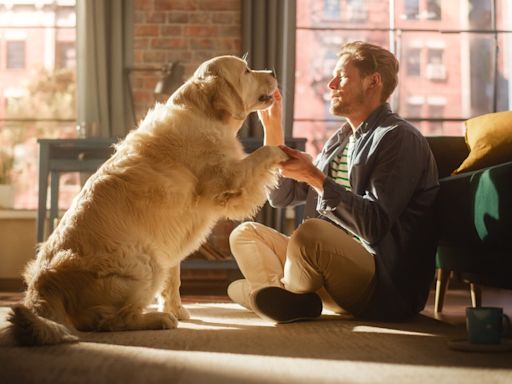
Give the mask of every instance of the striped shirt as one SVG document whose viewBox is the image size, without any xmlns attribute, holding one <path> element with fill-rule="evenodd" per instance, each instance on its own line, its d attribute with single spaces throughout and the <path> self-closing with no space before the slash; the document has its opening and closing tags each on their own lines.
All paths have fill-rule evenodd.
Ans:
<svg viewBox="0 0 512 384">
<path fill-rule="evenodd" d="M 330 168 L 330 175 L 336 182 L 344 187 L 349 191 L 351 191 L 351 187 L 349 177 L 348 167 L 350 162 L 355 140 L 354 135 L 351 135 L 348 142 L 345 146 L 341 154 L 337 156 L 331 161 Z"/>
</svg>

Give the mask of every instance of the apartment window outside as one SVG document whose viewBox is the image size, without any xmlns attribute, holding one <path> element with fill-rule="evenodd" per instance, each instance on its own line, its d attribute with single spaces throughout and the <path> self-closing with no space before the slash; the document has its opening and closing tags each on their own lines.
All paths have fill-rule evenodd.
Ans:
<svg viewBox="0 0 512 384">
<path fill-rule="evenodd" d="M 426 9 L 427 11 L 426 15 L 429 20 L 441 20 L 441 9 L 440 0 L 428 0 Z"/>
<path fill-rule="evenodd" d="M 408 51 L 406 58 L 406 67 L 407 75 L 410 76 L 420 76 L 421 74 L 421 49 L 419 48 L 409 48 Z"/>
<path fill-rule="evenodd" d="M 328 8 L 322 7 L 326 2 L 318 0 L 304 0 L 297 3 L 297 43 L 295 101 L 293 135 L 308 138 L 308 152 L 316 156 L 325 141 L 345 121 L 329 114 L 329 95 L 327 84 L 337 59 L 336 54 L 344 42 L 361 40 L 380 45 L 392 51 L 400 60 L 399 84 L 389 101 L 393 109 L 411 122 L 426 135 L 463 135 L 465 131 L 463 122 L 467 119 L 481 114 L 512 109 L 512 2 L 505 0 L 474 0 L 457 2 L 421 0 L 369 0 L 363 2 L 367 21 L 347 18 L 346 8 L 353 2 L 346 0 L 339 0 Z M 333 14 L 326 14 L 328 9 L 333 10 Z M 324 12 L 312 12 L 320 8 Z"/>
<path fill-rule="evenodd" d="M 26 45 L 24 41 L 8 41 L 6 44 L 6 69 L 25 69 L 25 45 Z"/>
<path fill-rule="evenodd" d="M 56 47 L 56 68 L 61 68 L 59 69 L 68 68 L 72 69 L 76 68 L 76 48 L 74 42 L 57 42 Z"/>
<path fill-rule="evenodd" d="M 405 0 L 404 3 L 404 12 L 402 13 L 402 17 L 409 20 L 413 19 L 417 19 L 419 15 L 419 0 Z"/>
<path fill-rule="evenodd" d="M 0 3 L 0 209 L 37 209 L 38 150 L 37 138 L 76 138 L 76 97 L 75 0 L 12 0 Z M 79 189 L 79 174 L 63 174 L 61 178 L 59 204 L 61 208 L 67 208 Z"/>
</svg>

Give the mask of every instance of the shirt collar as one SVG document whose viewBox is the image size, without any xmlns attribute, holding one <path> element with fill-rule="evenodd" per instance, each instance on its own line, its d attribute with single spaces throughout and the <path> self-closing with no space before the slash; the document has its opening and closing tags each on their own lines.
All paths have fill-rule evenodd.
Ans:
<svg viewBox="0 0 512 384">
<path fill-rule="evenodd" d="M 365 133 L 376 126 L 381 119 L 383 115 L 391 112 L 390 104 L 386 102 L 379 106 L 373 111 L 370 114 L 365 121 L 363 121 L 355 132 L 354 135 L 357 140 L 360 137 Z"/>
<path fill-rule="evenodd" d="M 372 111 L 365 121 L 362 122 L 354 134 L 354 138 L 357 139 L 367 132 L 371 129 L 375 127 L 381 119 L 383 115 L 391 113 L 391 108 L 389 103 L 385 102 L 377 107 L 374 111 Z M 333 141 L 330 146 L 334 145 L 341 142 L 345 137 L 345 139 L 352 134 L 352 128 L 348 122 L 343 124 L 337 132 L 336 137 L 336 141 Z"/>
</svg>

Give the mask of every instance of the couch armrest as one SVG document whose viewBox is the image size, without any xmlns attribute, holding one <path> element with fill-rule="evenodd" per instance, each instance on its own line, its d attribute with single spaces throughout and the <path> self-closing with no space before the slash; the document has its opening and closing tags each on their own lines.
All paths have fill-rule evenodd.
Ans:
<svg viewBox="0 0 512 384">
<path fill-rule="evenodd" d="M 500 249 L 512 251 L 512 243 L 510 239 L 510 229 L 512 225 L 512 161 L 494 166 L 471 172 L 461 174 L 440 179 L 440 190 L 435 207 L 441 243 L 449 243 L 467 248 L 484 246 L 489 249 Z"/>
<path fill-rule="evenodd" d="M 440 178 L 448 176 L 465 160 L 469 153 L 469 151 L 463 136 L 427 136 L 426 138 L 436 161 Z"/>
</svg>

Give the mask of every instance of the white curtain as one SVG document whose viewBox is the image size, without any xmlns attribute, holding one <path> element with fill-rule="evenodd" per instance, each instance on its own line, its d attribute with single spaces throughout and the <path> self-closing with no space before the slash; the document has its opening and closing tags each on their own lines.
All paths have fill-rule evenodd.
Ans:
<svg viewBox="0 0 512 384">
<path fill-rule="evenodd" d="M 100 137 L 124 137 L 128 131 L 134 128 L 133 116 L 131 103 L 127 68 L 131 65 L 132 57 L 132 18 L 133 0 L 77 0 L 76 10 L 77 20 L 77 124 L 96 124 Z"/>
</svg>

